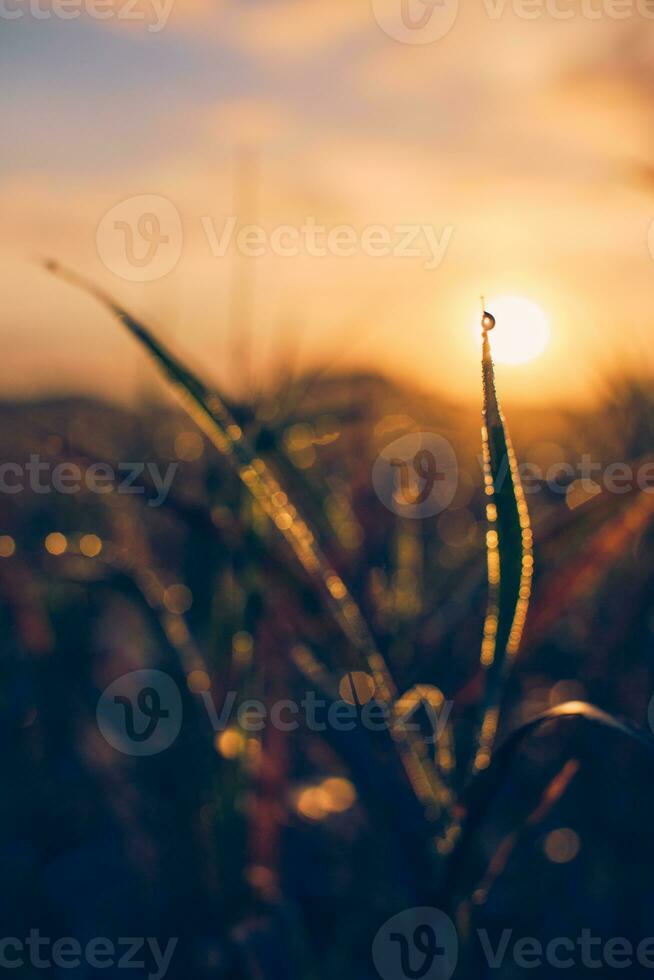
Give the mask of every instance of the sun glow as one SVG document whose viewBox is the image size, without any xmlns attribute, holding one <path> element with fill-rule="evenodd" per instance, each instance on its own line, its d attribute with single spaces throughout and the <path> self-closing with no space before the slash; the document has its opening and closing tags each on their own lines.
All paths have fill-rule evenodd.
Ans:
<svg viewBox="0 0 654 980">
<path fill-rule="evenodd" d="M 510 295 L 486 298 L 484 307 L 497 319 L 491 335 L 491 344 L 493 357 L 496 362 L 508 365 L 523 364 L 539 357 L 547 348 L 550 338 L 550 324 L 547 316 L 540 306 L 526 298 Z M 478 341 L 480 329 L 480 317 L 478 309 L 474 323 L 475 337 Z"/>
</svg>

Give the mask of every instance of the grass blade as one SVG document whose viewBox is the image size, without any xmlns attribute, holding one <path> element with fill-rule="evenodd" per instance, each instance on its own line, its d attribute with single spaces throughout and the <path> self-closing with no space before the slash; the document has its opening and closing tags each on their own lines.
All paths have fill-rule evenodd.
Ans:
<svg viewBox="0 0 654 980">
<path fill-rule="evenodd" d="M 480 836 L 482 824 L 495 800 L 501 797 L 501 790 L 514 757 L 526 739 L 544 726 L 553 723 L 581 723 L 589 728 L 617 735 L 641 746 L 654 764 L 654 739 L 648 732 L 589 703 L 574 701 L 564 703 L 538 715 L 513 731 L 494 752 L 490 766 L 480 773 L 471 785 L 463 807 L 465 813 L 459 839 L 443 881 L 441 898 L 444 903 L 460 894 L 469 895 L 470 856 Z M 561 782 L 548 786 L 542 799 L 543 806 L 547 806 L 550 798 L 559 799 L 555 789 L 565 790 L 577 770 L 576 766 L 567 769 Z M 503 869 L 501 865 L 497 874 L 492 874 L 487 883 L 489 887 Z M 601 751 L 600 745 L 593 742 L 594 751 Z M 539 807 L 534 813 L 535 820 L 540 812 Z"/>
<path fill-rule="evenodd" d="M 213 444 L 234 468 L 239 477 L 286 542 L 306 573 L 319 588 L 329 610 L 353 649 L 359 654 L 374 680 L 378 700 L 387 706 L 392 718 L 392 706 L 398 692 L 387 666 L 358 607 L 342 578 L 330 563 L 304 518 L 292 503 L 265 461 L 253 451 L 221 396 L 208 388 L 145 326 L 134 318 L 108 294 L 55 262 L 50 261 L 45 264 L 49 271 L 91 294 L 112 312 L 149 353 L 172 385 L 176 395 L 187 412 L 202 429 Z M 439 819 L 451 802 L 450 792 L 432 764 L 424 740 L 399 723 L 391 729 L 405 769 L 414 790 L 432 821 Z"/>
<path fill-rule="evenodd" d="M 505 677 L 518 650 L 524 627 L 530 597 L 533 568 L 532 536 L 528 511 L 509 434 L 498 402 L 488 333 L 494 325 L 494 318 L 485 312 L 483 318 L 482 370 L 484 405 L 483 410 L 484 424 L 482 430 L 484 477 L 488 519 L 487 548 L 489 594 L 480 661 L 486 673 L 482 721 L 474 764 L 474 771 L 488 767 L 497 730 L 499 711 Z"/>
</svg>

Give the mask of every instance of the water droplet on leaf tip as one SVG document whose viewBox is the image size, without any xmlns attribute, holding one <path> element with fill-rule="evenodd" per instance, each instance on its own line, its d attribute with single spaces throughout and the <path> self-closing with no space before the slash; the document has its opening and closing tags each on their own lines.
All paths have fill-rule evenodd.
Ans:
<svg viewBox="0 0 654 980">
<path fill-rule="evenodd" d="M 486 311 L 484 311 L 481 322 L 482 328 L 486 333 L 491 330 L 495 327 L 496 321 L 494 316 Z"/>
</svg>

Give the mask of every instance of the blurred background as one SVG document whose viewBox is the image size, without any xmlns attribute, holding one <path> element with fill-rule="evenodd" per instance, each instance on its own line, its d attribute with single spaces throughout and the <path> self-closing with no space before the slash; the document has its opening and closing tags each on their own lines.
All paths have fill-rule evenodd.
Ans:
<svg viewBox="0 0 654 980">
<path fill-rule="evenodd" d="M 2 801 L 0 808 L 1 936 L 156 937 L 162 947 L 177 938 L 167 977 L 396 979 L 371 959 L 372 940 L 388 918 L 407 908 L 436 904 L 455 917 L 462 945 L 456 977 L 523 976 L 513 960 L 491 971 L 467 941 L 477 927 L 523 936 L 624 936 L 636 943 L 653 932 L 651 760 L 642 748 L 613 734 L 550 725 L 520 743 L 449 892 L 432 863 L 433 831 L 417 805 L 388 733 L 245 730 L 235 720 L 216 732 L 205 705 L 256 698 L 266 706 L 316 690 L 326 701 L 367 702 L 375 688 L 334 624 L 310 574 L 299 568 L 231 468 L 182 410 L 143 352 L 100 303 L 43 270 L 42 257 L 53 257 L 105 288 L 222 392 L 236 424 L 275 472 L 356 599 L 402 692 L 418 684 L 436 686 L 451 705 L 455 753 L 468 758 L 482 686 L 478 657 L 486 603 L 486 528 L 480 441 L 479 295 L 499 320 L 492 336 L 500 395 L 524 473 L 535 541 L 534 593 L 521 653 L 504 696 L 502 734 L 565 700 L 587 700 L 649 729 L 653 631 L 654 418 L 650 310 L 654 208 L 651 8 L 637 2 L 620 18 L 607 2 L 542 8 L 520 3 L 431 6 L 284 0 L 68 3 L 8 1 L 0 14 L 5 151 L 0 160 L 2 299 L 0 557 Z M 184 724 L 169 748 L 145 757 L 120 751 L 99 729 L 97 707 L 108 685 L 142 668 L 166 672 L 180 693 Z M 372 469 L 391 444 L 417 433 L 438 434 L 452 446 L 459 468 L 452 501 L 426 516 L 409 513 L 375 488 Z M 122 967 L 83 964 L 72 975 L 119 977 Z M 69 464 L 80 492 L 52 485 L 52 473 Z M 90 491 L 86 475 L 96 466 L 110 468 L 104 492 Z M 452 792 L 465 794 L 465 764 L 452 775 Z M 25 959 L 15 977 L 45 973 Z M 129 493 L 114 477 L 132 466 Z M 130 975 L 156 975 L 152 961 Z M 25 477 L 36 456 L 40 480 Z"/>
<path fill-rule="evenodd" d="M 431 43 L 404 43 L 391 35 L 401 5 L 287 0 L 103 3 L 99 21 L 90 0 L 68 9 L 71 20 L 56 16 L 48 0 L 39 0 L 40 19 L 30 14 L 27 0 L 7 0 L 5 7 L 25 16 L 1 20 L 2 77 L 7 93 L 0 118 L 8 139 L 2 162 L 2 264 L 7 275 L 1 321 L 8 352 L 2 367 L 6 388 L 133 395 L 141 380 L 132 349 L 87 302 L 42 279 L 33 259 L 51 254 L 91 275 L 208 362 L 219 381 L 243 385 L 228 360 L 230 330 L 251 330 L 255 374 L 263 384 L 280 349 L 290 346 L 304 364 L 334 356 L 344 363 L 393 371 L 423 386 L 468 400 L 477 396 L 476 348 L 470 326 L 481 293 L 526 295 L 545 310 L 552 323 L 551 343 L 540 360 L 502 378 L 506 393 L 540 401 L 591 398 L 596 368 L 623 358 L 647 357 L 652 267 L 647 235 L 654 213 L 651 177 L 651 10 L 635 0 L 618 20 L 606 0 L 538 8 L 527 17 L 520 2 L 448 5 L 456 16 L 450 31 Z M 248 263 L 233 244 L 222 257 L 213 255 L 205 226 L 208 220 L 217 237 L 232 214 L 242 225 L 299 225 L 309 218 L 330 228 L 425 224 L 449 235 L 443 261 L 428 270 L 425 245 L 412 257 L 353 255 L 265 254 Z M 178 210 L 184 237 L 179 259 L 167 275 L 147 283 L 124 281 L 141 271 L 127 264 L 124 277 L 107 270 L 95 241 L 104 215 L 126 198 L 160 194 Z M 120 230 L 104 250 L 126 249 Z M 418 15 L 431 8 L 415 0 Z"/>
</svg>

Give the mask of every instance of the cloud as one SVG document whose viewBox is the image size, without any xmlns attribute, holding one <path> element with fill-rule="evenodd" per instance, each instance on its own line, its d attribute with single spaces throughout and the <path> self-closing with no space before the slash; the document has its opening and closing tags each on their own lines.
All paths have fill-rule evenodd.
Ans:
<svg viewBox="0 0 654 980">
<path fill-rule="evenodd" d="M 41 13 L 40 20 L 62 19 L 73 23 L 82 17 L 99 26 L 115 32 L 129 30 L 134 35 L 167 35 L 172 32 L 203 42 L 210 42 L 270 60 L 289 58 L 300 61 L 371 26 L 374 22 L 366 3 L 352 3 L 347 0 L 227 0 L 96 0 L 74 0 L 65 17 L 61 16 L 62 0 L 41 0 L 39 7 Z M 19 17 L 25 19 L 30 15 L 23 10 Z"/>
<path fill-rule="evenodd" d="M 294 62 L 306 60 L 318 52 L 353 36 L 371 25 L 372 19 L 367 3 L 354 3 L 347 0 L 261 0 L 245 3 L 241 0 L 224 0 L 216 6 L 213 0 L 195 0 L 190 4 L 177 0 L 169 22 L 172 27 L 197 39 L 211 38 L 225 45 L 269 61 L 291 58 Z"/>
<path fill-rule="evenodd" d="M 199 123 L 201 138 L 206 138 L 212 142 L 219 141 L 224 145 L 235 147 L 267 147 L 288 139 L 300 130 L 303 121 L 277 100 L 264 97 L 241 97 L 222 100 L 216 105 L 202 110 L 199 114 Z"/>
</svg>

